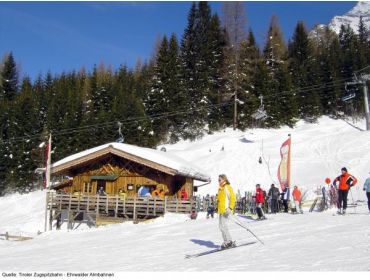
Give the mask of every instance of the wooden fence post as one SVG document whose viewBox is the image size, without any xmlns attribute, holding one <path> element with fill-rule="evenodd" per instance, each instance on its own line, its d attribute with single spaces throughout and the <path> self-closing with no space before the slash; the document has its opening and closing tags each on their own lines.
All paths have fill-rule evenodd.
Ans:
<svg viewBox="0 0 370 280">
<path fill-rule="evenodd" d="M 167 207 L 167 196 L 165 196 L 165 199 L 164 204 L 165 202 L 164 207 L 164 215 L 166 213 Z"/>
<path fill-rule="evenodd" d="M 133 220 L 136 221 L 136 217 L 137 219 L 136 214 L 136 197 L 134 197 L 134 203 L 133 216 Z"/>
<path fill-rule="evenodd" d="M 118 195 L 116 195 L 116 200 L 115 213 L 115 218 L 117 218 L 118 206 Z"/>
<path fill-rule="evenodd" d="M 126 196 L 124 196 L 123 205 L 123 215 L 127 214 L 126 213 Z"/>
<path fill-rule="evenodd" d="M 156 197 L 154 197 L 154 216 L 156 216 Z"/>
<path fill-rule="evenodd" d="M 96 217 L 99 217 L 99 195 L 95 196 L 97 197 L 96 202 Z"/>
<path fill-rule="evenodd" d="M 53 194 L 51 193 L 50 207 L 49 216 L 49 230 L 52 230 L 52 225 L 53 215 L 52 217 L 53 213 Z"/>
<path fill-rule="evenodd" d="M 69 230 L 71 227 L 71 212 L 70 214 L 71 210 L 71 206 L 72 194 L 71 192 L 69 198 L 68 214 L 68 220 L 67 229 Z"/>
</svg>

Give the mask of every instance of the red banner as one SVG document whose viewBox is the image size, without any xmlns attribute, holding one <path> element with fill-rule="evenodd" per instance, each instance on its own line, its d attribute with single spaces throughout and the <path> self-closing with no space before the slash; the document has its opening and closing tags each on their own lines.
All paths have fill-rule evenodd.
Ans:
<svg viewBox="0 0 370 280">
<path fill-rule="evenodd" d="M 278 168 L 278 179 L 280 183 L 281 189 L 284 190 L 286 185 L 290 185 L 290 161 L 291 143 L 291 139 L 289 136 L 289 139 L 285 141 L 282 145 L 280 149 L 281 161 Z"/>
</svg>

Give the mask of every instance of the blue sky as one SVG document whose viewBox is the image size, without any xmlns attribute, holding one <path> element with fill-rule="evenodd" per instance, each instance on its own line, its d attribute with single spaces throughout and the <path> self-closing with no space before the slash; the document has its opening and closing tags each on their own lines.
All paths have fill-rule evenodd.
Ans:
<svg viewBox="0 0 370 280">
<path fill-rule="evenodd" d="M 0 57 L 11 50 L 21 69 L 21 74 L 28 75 L 33 79 L 39 74 L 45 75 L 48 70 L 55 74 L 59 74 L 64 71 L 78 70 L 83 66 L 89 70 L 96 64 L 103 62 L 107 65 L 111 64 L 116 69 L 121 63 L 133 68 L 138 58 L 144 61 L 152 55 L 157 37 L 175 32 L 180 40 L 187 23 L 187 16 L 192 2 L 164 2 L 0 2 Z M 356 2 L 319 2 L 281 2 L 277 1 L 263 2 L 258 1 L 254 2 L 246 1 L 245 6 L 248 23 L 248 27 L 252 28 L 259 43 L 263 45 L 270 19 L 273 14 L 277 15 L 286 40 L 291 37 L 298 20 L 303 20 L 309 29 L 316 23 L 327 24 L 336 15 L 342 15 L 355 6 Z M 213 13 L 217 12 L 221 17 L 221 10 L 222 2 L 209 2 Z"/>
</svg>

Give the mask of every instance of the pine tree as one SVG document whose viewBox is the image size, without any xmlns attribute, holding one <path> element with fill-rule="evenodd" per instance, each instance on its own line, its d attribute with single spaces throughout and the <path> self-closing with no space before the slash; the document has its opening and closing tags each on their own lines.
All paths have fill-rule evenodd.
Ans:
<svg viewBox="0 0 370 280">
<path fill-rule="evenodd" d="M 121 66 L 115 76 L 114 88 L 115 94 L 112 110 L 112 121 L 117 121 L 114 125 L 112 133 L 116 136 L 116 140 L 121 136 L 118 132 L 119 125 L 118 122 L 121 123 L 122 129 L 122 134 L 125 143 L 153 147 L 156 142 L 150 133 L 152 129 L 150 121 L 145 114 L 145 109 L 142 101 L 135 91 L 135 73 L 128 70 L 126 66 L 122 65 Z"/>
<path fill-rule="evenodd" d="M 4 57 L 2 70 L 1 73 L 0 77 L 1 77 L 2 92 L 0 92 L 0 99 L 4 98 L 5 99 L 9 101 L 13 101 L 15 98 L 18 91 L 18 72 L 16 64 L 12 52 Z"/>
<path fill-rule="evenodd" d="M 282 119 L 289 119 L 295 116 L 287 116 L 290 111 L 286 111 L 290 106 L 286 104 L 290 101 L 280 96 L 280 92 L 283 88 L 285 93 L 289 93 L 290 87 L 288 75 L 286 73 L 286 68 L 287 50 L 284 42 L 282 33 L 276 16 L 272 16 L 267 36 L 267 40 L 264 49 L 263 54 L 269 74 L 269 78 L 270 90 L 267 96 L 264 96 L 264 102 L 266 111 L 268 116 L 266 120 L 266 124 L 271 127 L 277 127 L 282 123 Z M 280 105 L 284 105 L 284 111 Z"/>
<path fill-rule="evenodd" d="M 14 173 L 16 168 L 15 147 L 12 139 L 16 137 L 16 121 L 14 117 L 15 113 L 14 107 L 15 109 L 14 103 L 18 93 L 18 70 L 12 53 L 5 55 L 3 60 L 0 77 L 1 90 L 0 95 L 0 114 L 1 124 L 0 133 L 1 131 L 0 140 L 0 148 L 2 155 L 0 162 L 2 171 L 0 169 L 0 178 L 2 186 L 1 188 L 3 193 L 16 188 L 15 184 L 16 178 Z"/>
<path fill-rule="evenodd" d="M 113 83 L 113 74 L 112 69 L 108 67 L 107 70 L 103 62 L 99 66 L 95 66 L 90 80 L 91 98 L 92 105 L 91 105 L 93 109 L 91 119 L 94 125 L 90 131 L 92 135 L 92 139 L 93 143 L 97 143 L 102 144 L 112 141 L 116 130 L 112 128 L 104 130 L 100 128 L 95 124 L 100 123 L 108 122 L 112 117 L 112 107 L 114 98 Z"/>
<path fill-rule="evenodd" d="M 317 89 L 312 87 L 312 86 L 317 84 L 318 79 L 317 75 L 318 71 L 311 42 L 309 41 L 308 34 L 304 25 L 302 22 L 298 22 L 293 37 L 292 41 L 289 46 L 290 67 L 290 71 L 292 75 L 292 81 L 298 96 L 299 112 L 299 116 L 307 121 L 312 122 L 316 121 L 318 116 L 321 114 L 321 107 L 319 94 Z"/>
<path fill-rule="evenodd" d="M 193 69 L 195 78 L 195 89 L 191 98 L 191 112 L 190 116 L 192 120 L 192 125 L 196 136 L 201 136 L 203 133 L 203 129 L 207 121 L 207 117 L 209 113 L 209 107 L 211 104 L 209 97 L 211 93 L 211 75 L 212 51 L 213 51 L 211 43 L 210 33 L 209 33 L 211 21 L 211 10 L 209 5 L 206 1 L 198 2 L 198 10 L 195 25 L 195 50 L 196 62 Z"/>
<path fill-rule="evenodd" d="M 325 85 L 320 90 L 320 97 L 323 113 L 332 116 L 338 116 L 337 112 L 341 110 L 342 104 L 340 98 L 342 93 L 340 79 L 340 65 L 338 59 L 340 56 L 340 49 L 338 35 L 328 27 L 326 27 L 319 36 L 317 43 L 315 52 L 316 54 L 319 72 L 319 83 Z"/>
<path fill-rule="evenodd" d="M 223 115 L 225 106 L 223 104 L 225 97 L 224 93 L 225 89 L 224 72 L 225 62 L 224 51 L 226 44 L 225 32 L 226 31 L 222 30 L 220 21 L 217 15 L 213 15 L 211 19 L 209 30 L 209 39 L 208 39 L 210 46 L 209 58 L 207 62 L 209 72 L 207 81 L 209 82 L 209 88 L 208 99 L 212 107 L 210 107 L 208 115 L 207 122 L 211 131 L 216 130 L 225 125 L 224 117 Z"/>
<path fill-rule="evenodd" d="M 286 125 L 292 128 L 298 119 L 298 107 L 297 100 L 292 89 L 292 84 L 291 75 L 289 74 L 288 65 L 286 64 L 282 64 L 277 67 L 276 71 L 277 77 L 277 83 L 275 84 L 276 92 L 275 98 L 278 98 L 277 107 L 279 111 L 277 115 L 278 115 L 278 120 L 274 123 L 281 125 Z"/>
<path fill-rule="evenodd" d="M 266 44 L 263 51 L 265 60 L 267 65 L 270 70 L 270 74 L 274 79 L 276 75 L 274 72 L 277 66 L 284 64 L 287 54 L 287 50 L 284 41 L 282 32 L 278 22 L 278 18 L 275 14 L 271 19 L 267 36 Z"/>
<path fill-rule="evenodd" d="M 181 47 L 180 56 L 182 68 L 181 71 L 181 75 L 182 79 L 181 83 L 183 86 L 184 93 L 189 101 L 188 106 L 182 110 L 186 111 L 195 110 L 199 103 L 198 96 L 199 94 L 197 86 L 198 82 L 197 80 L 196 65 L 199 55 L 199 50 L 196 41 L 196 23 L 198 16 L 198 11 L 196 6 L 196 2 L 193 2 L 190 10 L 188 16 L 188 23 L 183 35 L 181 42 Z M 194 138 L 199 135 L 198 128 L 198 124 L 191 114 L 184 114 L 184 129 L 181 135 L 185 138 Z"/>
<path fill-rule="evenodd" d="M 255 92 L 258 93 L 258 96 L 262 96 L 264 97 L 268 96 L 271 89 L 271 86 L 269 76 L 269 71 L 264 60 L 260 59 L 257 64 L 256 73 L 254 77 L 254 79 L 255 79 L 253 83 Z M 271 126 L 269 122 L 265 121 L 258 120 L 254 122 L 256 126 L 265 127 L 269 127 Z M 263 108 L 270 111 L 271 111 L 270 108 Z"/>
<path fill-rule="evenodd" d="M 370 35 L 369 31 L 364 23 L 363 18 L 361 15 L 360 17 L 358 29 L 358 33 L 357 48 L 356 47 L 357 53 L 357 57 L 358 57 L 357 61 L 357 65 L 358 69 L 361 69 L 365 67 L 369 64 L 370 60 L 370 51 L 368 47 L 368 43 L 370 40 Z"/>
<path fill-rule="evenodd" d="M 181 66 L 178 41 L 175 34 L 172 34 L 169 42 L 168 49 L 168 63 L 167 67 L 168 71 L 168 80 L 166 81 L 167 85 L 167 95 L 169 96 L 170 104 L 169 112 L 174 112 L 169 117 L 170 125 L 169 129 L 170 135 L 170 142 L 173 143 L 177 142 L 181 136 L 181 132 L 184 128 L 183 123 L 183 114 L 179 113 L 184 109 L 182 108 L 186 108 L 189 101 L 185 94 L 184 89 L 182 82 L 181 75 Z"/>
<path fill-rule="evenodd" d="M 340 61 L 341 65 L 341 74 L 342 78 L 351 78 L 353 73 L 356 69 L 356 37 L 353 30 L 349 25 L 345 26 L 346 25 L 341 25 L 339 36 L 339 41 L 341 49 Z"/>
<path fill-rule="evenodd" d="M 158 116 L 163 115 L 169 114 L 171 107 L 170 92 L 168 87 L 169 77 L 169 51 L 168 40 L 165 35 L 160 46 L 157 56 L 155 71 L 152 79 L 152 83 L 151 89 L 146 98 L 145 103 L 146 114 L 153 118 L 152 124 L 154 132 L 157 138 L 161 141 L 165 141 L 167 140 L 170 123 L 170 120 L 167 118 L 158 118 Z"/>
<path fill-rule="evenodd" d="M 360 61 L 358 45 L 359 45 L 357 36 L 349 25 L 342 25 L 340 31 L 339 35 L 339 39 L 341 54 L 339 58 L 340 62 L 341 75 L 342 79 L 352 79 L 354 71 L 361 68 L 356 64 Z M 361 94 L 356 94 L 356 98 L 351 99 L 349 102 L 346 102 L 345 109 L 346 113 L 353 116 L 357 116 L 363 112 L 363 105 L 362 101 Z"/>
<path fill-rule="evenodd" d="M 253 32 L 250 30 L 248 35 L 247 40 L 242 42 L 240 48 L 239 60 L 240 64 L 239 68 L 241 77 L 239 87 L 240 90 L 238 98 L 241 102 L 238 108 L 238 112 L 240 112 L 238 120 L 238 128 L 243 129 L 253 126 L 254 120 L 251 115 L 257 110 L 259 106 L 258 93 L 255 86 L 258 63 L 260 59 L 260 55 L 258 46 L 257 46 Z"/>
<path fill-rule="evenodd" d="M 240 63 L 239 57 L 240 53 L 240 47 L 243 41 L 246 39 L 245 30 L 247 19 L 245 13 L 244 4 L 241 2 L 224 2 L 222 7 L 223 13 L 223 19 L 226 31 L 227 45 L 225 49 L 225 60 L 227 66 L 225 70 L 225 92 L 229 99 L 233 101 L 233 107 L 232 111 L 233 121 L 233 127 L 235 130 L 238 125 L 238 108 L 240 104 L 239 93 L 240 95 L 240 84 L 242 81 L 243 77 L 239 69 Z"/>
<path fill-rule="evenodd" d="M 215 39 L 220 38 L 217 28 L 218 20 L 217 18 L 212 19 L 210 7 L 207 2 L 199 2 L 199 9 L 193 2 L 188 18 L 188 25 L 184 33 L 181 44 L 182 83 L 185 95 L 189 101 L 187 111 L 189 112 L 184 117 L 184 122 L 183 137 L 193 139 L 199 137 L 205 132 L 204 130 L 210 111 L 212 104 L 210 98 L 213 98 L 213 91 L 216 80 L 218 85 L 219 79 L 214 77 L 218 75 L 215 65 L 220 62 L 214 58 L 219 52 L 219 48 L 222 42 L 215 42 Z"/>
<path fill-rule="evenodd" d="M 155 63 L 154 59 L 150 59 L 149 62 L 144 63 L 142 66 L 136 66 L 134 74 L 133 73 L 135 88 L 134 93 L 141 105 L 144 114 L 143 119 L 140 123 L 140 127 L 141 129 L 139 135 L 139 140 L 136 144 L 147 147 L 156 147 L 157 141 L 154 136 L 153 128 L 151 124 L 150 119 L 145 113 L 144 101 L 146 94 L 150 92 L 151 82 L 151 77 L 153 77 L 155 68 Z M 181 85 L 178 86 L 181 88 Z"/>
<path fill-rule="evenodd" d="M 36 96 L 34 95 L 32 85 L 29 78 L 25 77 L 22 82 L 20 92 L 15 101 L 14 112 L 15 127 L 14 128 L 16 137 L 24 138 L 21 140 L 17 140 L 12 142 L 14 161 L 13 169 L 11 169 L 12 174 L 15 181 L 9 184 L 12 185 L 19 191 L 28 191 L 34 189 L 33 174 L 38 164 L 36 155 L 38 145 L 37 140 L 30 136 L 40 133 L 40 129 L 38 119 L 38 109 Z"/>
</svg>

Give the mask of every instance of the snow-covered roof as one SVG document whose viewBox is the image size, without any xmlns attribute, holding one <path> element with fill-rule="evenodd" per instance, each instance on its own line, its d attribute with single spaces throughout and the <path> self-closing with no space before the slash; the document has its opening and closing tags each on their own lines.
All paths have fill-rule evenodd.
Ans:
<svg viewBox="0 0 370 280">
<path fill-rule="evenodd" d="M 139 160 L 141 164 L 147 165 L 153 168 L 153 165 L 160 166 L 170 169 L 173 175 L 180 175 L 206 182 L 210 182 L 210 176 L 200 168 L 193 164 L 177 156 L 167 152 L 164 152 L 149 148 L 145 148 L 127 144 L 112 142 L 74 154 L 52 164 L 51 169 L 52 173 L 60 172 L 63 169 L 68 165 L 68 168 L 82 163 L 86 161 L 91 160 L 91 156 L 101 156 L 110 153 L 123 157 L 127 156 L 129 160 Z"/>
</svg>

